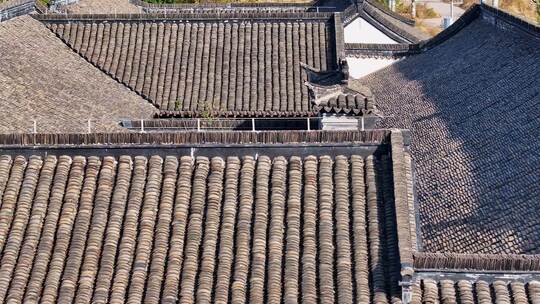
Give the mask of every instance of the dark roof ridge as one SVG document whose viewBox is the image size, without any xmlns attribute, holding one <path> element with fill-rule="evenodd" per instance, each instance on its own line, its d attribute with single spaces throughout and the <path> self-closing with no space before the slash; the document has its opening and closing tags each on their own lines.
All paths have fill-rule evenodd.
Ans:
<svg viewBox="0 0 540 304">
<path fill-rule="evenodd" d="M 201 114 L 210 115 L 214 115 L 215 117 L 230 118 L 256 118 L 265 117 L 269 118 L 274 117 L 314 117 L 318 115 L 318 112 L 314 110 L 312 111 L 308 110 L 304 111 L 300 110 L 294 111 L 280 111 L 276 110 L 274 111 L 264 110 L 252 111 L 230 110 L 226 111 L 220 110 L 211 111 L 195 110 L 190 111 L 182 110 L 161 110 L 158 115 L 158 117 L 163 118 L 173 117 L 188 118 L 192 118 L 201 117 Z"/>
<path fill-rule="evenodd" d="M 378 44 L 356 43 L 345 43 L 345 49 L 347 56 L 370 57 L 400 57 L 417 54 L 433 48 L 445 42 L 471 23 L 478 18 L 482 17 L 496 26 L 498 26 L 520 30 L 535 37 L 540 37 L 540 26 L 529 22 L 511 14 L 485 4 L 480 5 L 475 4 L 448 28 L 437 35 L 427 40 L 421 42 L 410 44 L 405 43 L 393 44 Z M 505 25 L 499 23 L 504 21 Z"/>
<path fill-rule="evenodd" d="M 402 277 L 410 277 L 413 273 L 413 250 L 411 240 L 411 233 L 409 215 L 408 187 L 406 170 L 405 151 L 406 142 L 401 130 L 396 129 L 391 131 L 391 145 L 393 180 L 395 211 L 399 259 L 401 267 L 401 273 Z"/>
<path fill-rule="evenodd" d="M 377 58 L 382 57 L 382 58 L 391 57 L 401 57 L 413 54 L 416 54 L 420 52 L 419 45 L 417 44 L 409 44 L 405 43 L 393 44 L 385 44 L 363 43 L 345 43 L 345 51 L 347 56 L 358 57 L 373 57 Z"/>
<path fill-rule="evenodd" d="M 400 42 L 404 42 L 415 43 L 421 41 L 422 38 L 412 34 L 408 31 L 402 28 L 411 26 L 398 20 L 403 26 L 395 24 L 389 20 L 386 14 L 379 9 L 365 2 L 360 9 L 359 16 L 363 18 L 375 27 L 387 35 L 391 38 Z M 393 19 L 395 18 L 389 17 Z"/>
<path fill-rule="evenodd" d="M 300 8 L 304 7 L 308 8 L 314 5 L 319 1 L 314 0 L 304 3 L 277 3 L 273 2 L 255 3 L 230 3 L 226 4 L 218 3 L 204 3 L 200 4 L 182 3 L 169 3 L 165 4 L 149 3 L 144 1 L 138 0 L 129 0 L 130 3 L 144 8 L 167 8 L 171 9 L 182 8 L 190 9 L 211 8 L 239 8 L 250 7 L 256 8 L 275 7 L 286 8 L 290 7 L 294 8 L 298 7 Z"/>
<path fill-rule="evenodd" d="M 32 3 L 35 1 L 31 0 L 10 0 L 0 3 L 0 10 L 2 10 L 14 7 L 20 5 L 28 3 Z"/>
<path fill-rule="evenodd" d="M 475 20 L 481 15 L 481 10 L 479 5 L 475 4 L 470 8 L 457 20 L 449 27 L 434 37 L 428 40 L 419 43 L 418 47 L 423 51 L 430 49 L 443 43 L 452 37 Z"/>
<path fill-rule="evenodd" d="M 386 57 L 399 56 L 405 56 L 417 54 L 428 50 L 445 42 L 471 23 L 479 17 L 480 17 L 484 9 L 487 8 L 511 16 L 511 15 L 487 6 L 475 4 L 470 8 L 457 20 L 448 28 L 437 35 L 427 40 L 410 44 L 405 43 L 391 44 L 378 44 L 356 43 L 349 43 L 345 44 L 345 48 L 347 55 Z"/>
<path fill-rule="evenodd" d="M 225 11 L 214 11 L 210 12 L 188 13 L 161 13 L 115 14 L 37 14 L 32 16 L 41 21 L 82 21 L 86 20 L 95 21 L 164 21 L 168 20 L 199 21 L 209 20 L 213 21 L 217 19 L 221 21 L 228 21 L 229 19 L 246 20 L 271 20 L 275 21 L 284 20 L 329 20 L 333 15 L 333 13 L 309 13 L 269 12 L 255 12 L 245 13 Z"/>
<path fill-rule="evenodd" d="M 375 7 L 387 15 L 397 20 L 412 26 L 414 26 L 416 23 L 415 19 L 406 17 L 388 9 L 388 8 L 375 0 L 363 0 L 363 2 Z"/>
<path fill-rule="evenodd" d="M 34 10 L 34 2 L 36 1 L 30 0 L 10 0 L 12 1 L 7 1 L 0 3 L 0 22 L 8 20 L 12 18 L 28 14 Z"/>
<path fill-rule="evenodd" d="M 471 254 L 449 253 L 438 253 L 414 252 L 414 265 L 415 269 L 434 270 L 451 270 L 484 271 L 504 272 L 505 271 L 521 271 L 525 272 L 540 271 L 540 255 L 514 254 Z"/>
<path fill-rule="evenodd" d="M 313 84 L 317 84 L 321 86 L 327 86 L 333 84 L 342 84 L 346 82 L 349 78 L 347 67 L 344 69 L 343 65 L 347 65 L 346 59 L 341 60 L 343 61 L 338 62 L 338 67 L 333 69 L 327 70 L 322 70 L 318 68 L 313 67 L 305 63 L 300 62 L 300 67 L 306 71 L 307 75 L 307 83 Z"/>
<path fill-rule="evenodd" d="M 540 24 L 535 24 L 525 19 L 519 17 L 510 13 L 488 5 L 484 3 L 481 5 L 482 11 L 482 15 L 484 19 L 497 26 L 507 29 L 509 24 L 513 29 L 515 28 L 535 37 L 540 38 Z M 505 23 L 505 25 L 500 24 L 501 21 Z"/>
<path fill-rule="evenodd" d="M 227 144 L 239 144 L 254 143 L 267 144 L 298 143 L 371 143 L 384 144 L 389 143 L 391 131 L 387 129 L 376 129 L 363 131 L 322 131 L 318 130 L 308 131 L 260 131 L 256 132 L 248 131 L 175 132 L 141 133 L 128 132 L 124 133 L 72 133 L 4 134 L 0 134 L 0 150 L 7 147 L 65 145 L 80 145 L 84 146 L 93 145 L 120 145 L 124 144 L 139 145 L 167 145 L 198 144 L 216 143 Z M 409 141 L 404 141 L 407 146 Z"/>
<path fill-rule="evenodd" d="M 335 55 L 336 64 L 339 65 L 341 61 L 345 59 L 345 53 L 344 30 L 344 26 L 341 13 L 334 13 L 333 16 L 334 38 L 333 36 L 334 41 Z"/>
<path fill-rule="evenodd" d="M 507 29 L 512 29 L 519 30 L 534 37 L 540 38 L 540 26 L 532 23 L 506 12 L 485 4 L 475 4 L 448 28 L 440 33 L 436 36 L 428 40 L 418 43 L 416 48 L 422 51 L 428 50 L 443 43 L 452 37 L 475 20 L 480 17 L 488 21 L 495 26 L 501 27 Z M 505 24 L 501 26 L 500 22 L 504 22 Z"/>
</svg>

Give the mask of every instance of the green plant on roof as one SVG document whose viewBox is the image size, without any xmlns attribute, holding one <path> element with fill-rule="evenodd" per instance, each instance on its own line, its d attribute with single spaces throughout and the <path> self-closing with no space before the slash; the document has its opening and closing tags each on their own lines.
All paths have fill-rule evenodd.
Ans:
<svg viewBox="0 0 540 304">
<path fill-rule="evenodd" d="M 200 112 L 200 117 L 204 119 L 211 120 L 215 117 L 213 116 L 215 116 L 213 107 L 212 102 L 206 101 L 200 103 L 202 106 L 202 108 Z"/>
</svg>

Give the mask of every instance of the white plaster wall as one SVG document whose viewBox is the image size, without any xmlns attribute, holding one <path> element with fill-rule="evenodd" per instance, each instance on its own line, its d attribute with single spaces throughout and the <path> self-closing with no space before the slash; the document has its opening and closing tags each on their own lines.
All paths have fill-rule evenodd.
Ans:
<svg viewBox="0 0 540 304">
<path fill-rule="evenodd" d="M 352 78 L 360 78 L 386 67 L 398 61 L 397 59 L 387 58 L 366 58 L 346 57 L 349 67 L 349 73 Z"/>
<path fill-rule="evenodd" d="M 359 122 L 358 118 L 350 116 L 344 115 L 324 115 L 320 122 L 322 130 L 359 130 Z"/>
<path fill-rule="evenodd" d="M 345 43 L 363 43 L 386 44 L 396 44 L 397 42 L 392 39 L 360 17 L 358 17 L 352 22 L 344 28 L 344 39 Z"/>
</svg>

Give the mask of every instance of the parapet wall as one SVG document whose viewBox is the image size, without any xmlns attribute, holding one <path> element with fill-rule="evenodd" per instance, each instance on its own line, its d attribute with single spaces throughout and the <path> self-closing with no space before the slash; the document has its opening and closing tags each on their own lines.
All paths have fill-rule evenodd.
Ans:
<svg viewBox="0 0 540 304">
<path fill-rule="evenodd" d="M 36 19 L 41 21 L 56 22 L 67 22 L 88 20 L 97 21 L 146 21 L 169 20 L 196 21 L 215 21 L 216 19 L 245 20 L 270 20 L 274 21 L 283 20 L 322 20 L 326 21 L 333 17 L 333 13 L 311 13 L 269 12 L 265 12 L 253 11 L 248 13 L 235 11 L 228 11 L 204 11 L 198 12 L 181 11 L 173 13 L 162 13 L 112 14 L 47 14 L 35 15 Z"/>
<path fill-rule="evenodd" d="M 228 11 L 245 12 L 254 11 L 259 12 L 263 11 L 268 12 L 274 11 L 287 12 L 303 12 L 313 10 L 313 6 L 317 3 L 313 1 L 306 3 L 232 3 L 226 4 L 214 3 L 192 4 L 188 3 L 160 4 L 150 3 L 140 0 L 129 0 L 130 3 L 139 7 L 146 13 L 157 13 L 174 11 L 175 12 L 211 12 Z"/>
<path fill-rule="evenodd" d="M 0 4 L 0 22 L 8 20 L 12 18 L 30 13 L 34 10 L 34 0 L 11 0 Z"/>
<path fill-rule="evenodd" d="M 52 2 L 51 0 L 50 10 L 55 11 L 59 9 L 62 6 L 73 4 L 79 2 L 79 0 L 53 0 Z"/>
<path fill-rule="evenodd" d="M 446 253 L 436 253 L 414 252 L 414 265 L 416 269 L 431 270 L 435 269 L 456 270 L 481 271 L 491 272 L 496 271 L 502 272 L 509 271 L 521 271 L 528 272 L 532 271 L 536 272 L 540 271 L 540 255 L 527 255 L 505 254 L 468 254 Z"/>
<path fill-rule="evenodd" d="M 539 38 L 540 36 L 540 25 L 533 24 L 531 22 L 516 16 L 509 13 L 487 5 L 483 5 L 482 16 L 483 19 L 502 29 L 514 30 L 518 30 L 534 37 Z"/>
<path fill-rule="evenodd" d="M 0 134 L 0 145 L 6 146 L 45 145 L 112 145 L 153 144 L 168 145 L 212 143 L 231 144 L 239 144 L 254 143 L 267 144 L 300 143 L 368 143 L 380 144 L 389 142 L 391 130 L 370 130 L 366 131 L 271 131 L 251 132 L 247 131 L 225 132 L 181 132 L 159 133 L 103 133 L 81 134 Z"/>
</svg>

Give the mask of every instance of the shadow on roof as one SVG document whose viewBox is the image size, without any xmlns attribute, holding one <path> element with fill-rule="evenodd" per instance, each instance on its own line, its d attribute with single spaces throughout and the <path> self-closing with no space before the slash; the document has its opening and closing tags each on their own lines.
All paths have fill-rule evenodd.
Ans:
<svg viewBox="0 0 540 304">
<path fill-rule="evenodd" d="M 540 212 L 538 208 L 538 198 L 540 194 L 540 142 L 540 122 L 540 30 L 492 9 L 482 8 L 481 17 L 473 21 L 461 31 L 440 45 L 424 53 L 409 57 L 383 70 L 367 76 L 363 80 L 372 90 L 378 101 L 379 109 L 385 116 L 395 115 L 383 120 L 378 127 L 410 128 L 413 135 L 412 150 L 416 163 L 416 177 L 424 251 L 432 252 L 489 253 L 540 253 Z"/>
</svg>

